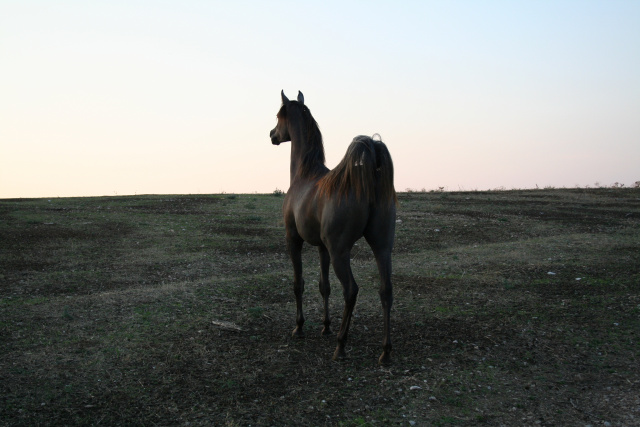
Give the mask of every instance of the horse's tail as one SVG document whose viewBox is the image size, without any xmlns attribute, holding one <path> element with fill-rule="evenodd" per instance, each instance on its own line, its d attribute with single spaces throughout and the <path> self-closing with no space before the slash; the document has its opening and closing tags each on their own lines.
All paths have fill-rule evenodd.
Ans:
<svg viewBox="0 0 640 427">
<path fill-rule="evenodd" d="M 386 146 L 382 141 L 366 136 L 357 136 L 353 140 L 341 162 L 323 178 L 319 182 L 319 189 L 321 194 L 330 195 L 337 195 L 340 199 L 348 197 L 349 192 L 353 193 L 358 200 L 366 200 L 370 203 L 392 204 L 398 202 L 393 182 L 394 176 L 392 159 Z"/>
</svg>

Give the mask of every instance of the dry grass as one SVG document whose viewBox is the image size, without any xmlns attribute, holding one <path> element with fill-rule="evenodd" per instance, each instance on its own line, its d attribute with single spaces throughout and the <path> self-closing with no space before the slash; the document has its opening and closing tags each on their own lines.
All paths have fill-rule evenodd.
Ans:
<svg viewBox="0 0 640 427">
<path fill-rule="evenodd" d="M 361 287 L 346 362 L 330 361 L 335 339 L 320 337 L 321 301 L 317 291 L 318 263 L 315 248 L 305 249 L 307 339 L 291 340 L 295 312 L 280 215 L 281 197 L 266 195 L 161 196 L 72 199 L 0 200 L 0 423 L 7 425 L 73 424 L 250 425 L 539 425 L 640 425 L 640 378 L 638 371 L 640 315 L 640 189 L 592 189 L 400 194 L 394 269 L 395 303 L 393 313 L 394 363 L 389 369 L 376 366 L 382 329 L 375 266 L 366 243 L 360 241 L 353 253 L 354 274 Z M 332 273 L 333 292 L 331 307 L 334 324 L 338 324 L 342 306 L 340 286 Z"/>
</svg>

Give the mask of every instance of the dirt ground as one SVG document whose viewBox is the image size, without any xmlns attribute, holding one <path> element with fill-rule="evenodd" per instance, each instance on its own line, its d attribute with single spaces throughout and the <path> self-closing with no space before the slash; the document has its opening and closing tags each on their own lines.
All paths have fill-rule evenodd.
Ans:
<svg viewBox="0 0 640 427">
<path fill-rule="evenodd" d="M 376 364 L 381 351 L 382 315 L 377 291 L 379 280 L 370 250 L 362 239 L 352 251 L 352 265 L 360 290 L 345 361 L 331 361 L 336 336 L 321 337 L 321 299 L 316 285 L 319 275 L 317 251 L 307 245 L 304 255 L 306 339 L 291 339 L 295 319 L 291 266 L 285 251 L 280 195 L 212 195 L 0 200 L 0 425 L 353 425 L 503 425 L 640 426 L 640 189 L 601 188 L 479 192 L 400 193 L 393 265 L 395 303 L 392 313 L 393 364 L 382 367 Z M 341 286 L 332 272 L 331 312 L 334 329 L 339 325 L 342 307 Z"/>
</svg>

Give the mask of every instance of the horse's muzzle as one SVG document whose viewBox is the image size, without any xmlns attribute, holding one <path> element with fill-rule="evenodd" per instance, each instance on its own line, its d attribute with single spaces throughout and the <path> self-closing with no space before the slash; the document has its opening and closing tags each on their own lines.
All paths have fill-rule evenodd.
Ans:
<svg viewBox="0 0 640 427">
<path fill-rule="evenodd" d="M 275 134 L 276 132 L 276 130 L 274 128 L 271 132 L 270 130 L 270 138 L 273 145 L 280 145 L 281 141 L 278 140 Z"/>
</svg>

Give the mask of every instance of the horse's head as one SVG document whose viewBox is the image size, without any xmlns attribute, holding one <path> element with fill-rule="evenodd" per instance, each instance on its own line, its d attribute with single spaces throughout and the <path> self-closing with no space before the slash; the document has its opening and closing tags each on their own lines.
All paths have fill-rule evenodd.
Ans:
<svg viewBox="0 0 640 427">
<path fill-rule="evenodd" d="M 290 100 L 285 95 L 281 90 L 282 106 L 277 115 L 277 125 L 270 133 L 272 144 L 277 145 L 283 142 L 286 142 L 291 140 L 289 129 L 289 116 L 288 112 L 289 108 L 292 104 Z M 304 104 L 304 97 L 303 95 L 299 90 L 297 98 L 297 102 L 300 104 Z"/>
</svg>

